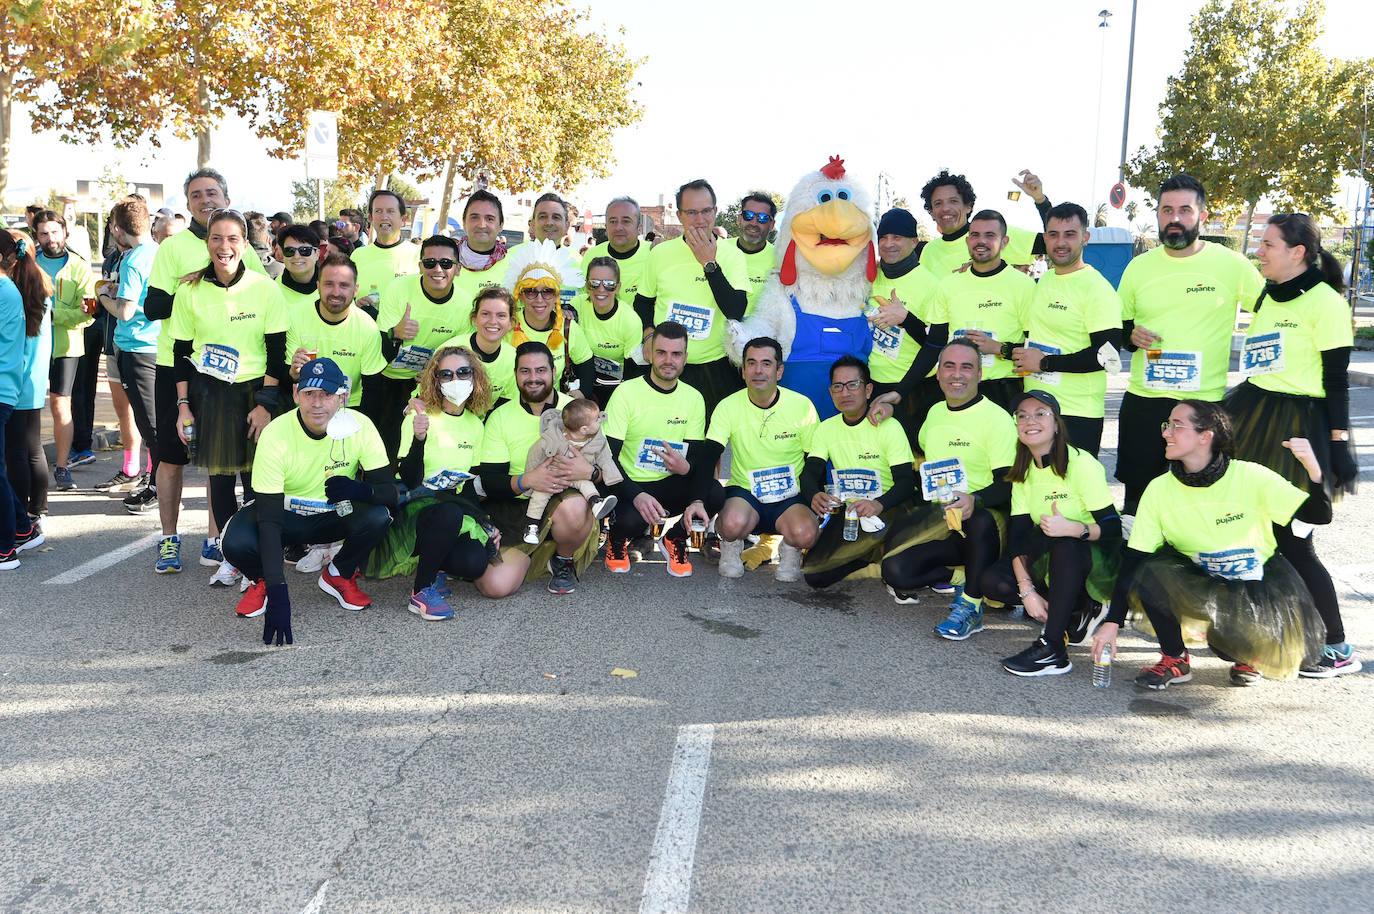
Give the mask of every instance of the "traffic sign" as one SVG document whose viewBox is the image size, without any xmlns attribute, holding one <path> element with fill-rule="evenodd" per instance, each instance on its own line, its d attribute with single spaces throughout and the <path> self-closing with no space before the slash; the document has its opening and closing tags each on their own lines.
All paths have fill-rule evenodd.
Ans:
<svg viewBox="0 0 1374 914">
<path fill-rule="evenodd" d="M 316 110 L 308 113 L 305 141 L 305 159 L 307 180 L 338 180 L 338 114 L 335 112 Z"/>
<path fill-rule="evenodd" d="M 1117 183 L 1112 188 L 1109 195 L 1109 203 L 1115 208 L 1121 208 L 1125 202 L 1126 196 L 1126 189 L 1123 183 Z"/>
</svg>

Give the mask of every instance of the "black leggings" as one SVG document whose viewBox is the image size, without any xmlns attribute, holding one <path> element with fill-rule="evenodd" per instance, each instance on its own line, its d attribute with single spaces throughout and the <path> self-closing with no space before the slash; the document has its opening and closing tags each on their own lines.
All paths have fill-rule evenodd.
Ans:
<svg viewBox="0 0 1374 914">
<path fill-rule="evenodd" d="M 222 531 L 239 508 L 235 490 L 236 477 L 232 475 L 209 475 L 208 480 L 208 489 L 210 506 L 217 528 Z M 240 474 L 244 492 L 244 503 L 254 500 L 250 474 L 246 471 Z"/>
<path fill-rule="evenodd" d="M 916 545 L 884 560 L 882 564 L 882 579 L 896 590 L 908 592 L 949 580 L 949 568 L 962 565 L 966 573 L 965 594 L 974 599 L 982 598 L 982 575 L 996 560 L 1000 551 L 1000 541 L 995 519 L 986 509 L 976 509 L 963 524 L 964 536 L 953 534 L 943 539 Z"/>
<path fill-rule="evenodd" d="M 652 496 L 659 502 L 670 517 L 681 514 L 693 499 L 691 476 L 671 474 L 660 480 L 638 483 L 640 490 Z M 645 533 L 650 528 L 630 499 L 619 502 L 613 514 L 609 529 L 609 536 L 619 539 L 632 539 Z M 714 480 L 704 505 L 709 516 L 719 512 L 725 500 L 723 487 Z M 671 538 L 676 539 L 687 535 L 680 519 L 672 527 L 673 532 Z"/>
<path fill-rule="evenodd" d="M 476 580 L 487 570 L 488 558 L 485 546 L 466 535 L 455 535 L 461 528 L 464 517 L 463 507 L 456 502 L 442 501 L 424 508 L 418 514 L 415 553 L 419 559 L 412 591 L 417 592 L 431 585 L 440 571 L 465 580 Z"/>
<path fill-rule="evenodd" d="M 1293 533 L 1289 527 L 1274 525 L 1274 529 L 1278 550 L 1293 566 L 1313 597 L 1316 608 L 1326 627 L 1326 644 L 1340 644 L 1346 640 L 1338 601 L 1332 580 L 1327 570 L 1316 553 L 1312 536 L 1300 537 Z"/>
<path fill-rule="evenodd" d="M 48 513 L 48 468 L 41 438 L 42 409 L 16 409 L 11 414 L 4 431 L 6 471 L 10 484 L 19 503 L 25 507 L 29 515 L 36 516 Z"/>
<path fill-rule="evenodd" d="M 1031 578 L 1035 591 L 1047 600 L 1048 608 L 1043 635 L 1049 644 L 1063 643 L 1068 622 L 1073 612 L 1091 600 L 1084 587 L 1091 567 L 1092 553 L 1088 543 L 1070 538 L 1036 536 L 1032 542 L 1030 552 L 1025 558 L 1027 569 L 1033 567 L 1037 559 L 1048 551 L 1052 573 L 1048 584 L 1031 573 Z M 1009 605 L 1022 603 L 1012 563 L 1013 557 L 1008 554 L 983 573 L 980 583 L 985 596 Z"/>
</svg>

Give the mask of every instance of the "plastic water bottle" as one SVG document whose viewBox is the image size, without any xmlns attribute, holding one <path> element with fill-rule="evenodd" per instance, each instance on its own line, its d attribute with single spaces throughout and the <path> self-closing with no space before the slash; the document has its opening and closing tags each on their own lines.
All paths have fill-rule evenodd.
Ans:
<svg viewBox="0 0 1374 914">
<path fill-rule="evenodd" d="M 1111 666 L 1113 658 L 1113 649 L 1111 645 L 1104 645 L 1099 657 L 1093 661 L 1092 677 L 1093 685 L 1099 688 L 1109 688 L 1111 684 Z"/>
<path fill-rule="evenodd" d="M 843 540 L 851 542 L 856 541 L 859 533 L 859 520 L 853 503 L 848 503 L 845 508 L 843 532 Z"/>
<path fill-rule="evenodd" d="M 351 514 L 353 510 L 352 502 L 348 500 L 342 500 L 335 505 L 335 512 L 341 517 L 345 517 Z"/>
<path fill-rule="evenodd" d="M 195 423 L 191 420 L 185 420 L 183 423 L 183 431 L 186 441 L 186 447 L 189 458 L 194 461 L 196 459 L 198 449 L 197 444 Z"/>
</svg>

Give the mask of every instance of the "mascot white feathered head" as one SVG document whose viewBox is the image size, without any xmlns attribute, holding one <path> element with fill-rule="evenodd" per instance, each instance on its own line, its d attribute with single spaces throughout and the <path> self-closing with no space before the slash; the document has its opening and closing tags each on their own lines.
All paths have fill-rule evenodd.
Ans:
<svg viewBox="0 0 1374 914">
<path fill-rule="evenodd" d="M 520 319 L 521 310 L 520 295 L 527 289 L 551 289 L 554 293 L 552 331 L 547 343 L 552 350 L 563 345 L 562 329 L 563 325 L 562 306 L 559 293 L 562 288 L 576 288 L 582 285 L 583 279 L 579 264 L 570 252 L 548 240 L 522 244 L 509 256 L 510 262 L 505 280 L 516 300 L 514 326 L 512 330 L 512 341 L 515 346 L 528 340 Z"/>
<path fill-rule="evenodd" d="M 877 266 L 872 223 L 869 216 L 870 200 L 862 186 L 847 177 L 842 158 L 831 156 L 827 165 L 815 172 L 805 175 L 789 194 L 778 230 L 778 245 L 782 250 L 779 278 L 783 286 L 793 286 L 798 282 L 799 269 L 806 271 L 798 262 L 799 255 L 816 273 L 831 277 L 862 271 L 867 281 L 872 282 L 876 277 Z"/>
</svg>

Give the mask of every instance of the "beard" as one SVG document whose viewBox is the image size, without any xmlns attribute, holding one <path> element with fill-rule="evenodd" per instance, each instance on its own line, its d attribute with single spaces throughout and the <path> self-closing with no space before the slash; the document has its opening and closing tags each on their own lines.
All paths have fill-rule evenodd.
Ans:
<svg viewBox="0 0 1374 914">
<path fill-rule="evenodd" d="M 520 392 L 523 399 L 528 403 L 535 403 L 542 402 L 547 399 L 553 386 L 549 383 L 542 382 L 536 385 L 532 383 L 527 385 L 520 386 Z"/>
<path fill-rule="evenodd" d="M 1166 247 L 1173 250 L 1182 250 L 1191 246 L 1197 239 L 1200 233 L 1200 225 L 1195 225 L 1190 228 L 1186 227 L 1179 223 L 1170 223 L 1161 233 L 1161 243 Z"/>
</svg>

